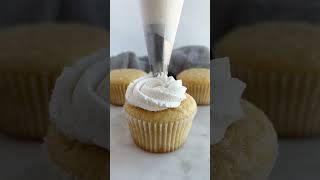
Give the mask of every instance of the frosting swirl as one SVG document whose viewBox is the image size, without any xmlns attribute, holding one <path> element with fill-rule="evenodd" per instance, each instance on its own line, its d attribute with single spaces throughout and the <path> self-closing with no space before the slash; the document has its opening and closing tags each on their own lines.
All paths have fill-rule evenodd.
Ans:
<svg viewBox="0 0 320 180">
<path fill-rule="evenodd" d="M 154 78 L 151 74 L 147 74 L 149 75 L 140 78 L 129 84 L 125 96 L 128 103 L 134 106 L 150 111 L 159 111 L 164 110 L 170 108 L 175 108 L 179 106 L 184 99 L 186 99 L 186 92 L 187 88 L 183 86 L 181 80 L 175 80 L 172 76 L 168 76 L 164 74 L 161 74 Z"/>
<path fill-rule="evenodd" d="M 57 80 L 51 97 L 50 108 L 50 113 L 51 119 L 59 130 L 72 139 L 76 139 L 81 142 L 90 144 L 94 144 L 104 148 L 109 149 L 109 135 L 108 131 L 109 125 L 109 118 L 107 97 L 108 91 L 107 85 L 108 63 L 107 58 L 109 57 L 108 50 L 104 49 L 94 54 L 84 58 L 71 67 L 66 67 Z"/>
</svg>

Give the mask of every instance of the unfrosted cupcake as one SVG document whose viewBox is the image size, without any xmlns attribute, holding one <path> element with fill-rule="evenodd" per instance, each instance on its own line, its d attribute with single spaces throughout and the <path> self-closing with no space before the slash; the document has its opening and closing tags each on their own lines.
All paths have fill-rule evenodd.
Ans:
<svg viewBox="0 0 320 180">
<path fill-rule="evenodd" d="M 280 136 L 307 136 L 320 134 L 320 107 L 319 103 L 320 93 L 320 52 L 318 46 L 320 39 L 320 26 L 316 25 L 297 23 L 270 22 L 243 27 L 240 27 L 224 37 L 216 46 L 216 53 L 220 56 L 229 56 L 231 60 L 233 74 L 248 84 L 244 96 L 263 110 L 268 116 L 273 123 L 277 131 Z"/>
<path fill-rule="evenodd" d="M 0 37 L 1 41 L 0 46 L 1 51 L 0 56 L 0 111 L 1 115 L 0 124 L 0 131 L 9 135 L 22 138 L 41 139 L 45 135 L 49 119 L 48 106 L 50 97 L 56 78 L 64 67 L 73 63 L 79 58 L 106 46 L 107 38 L 107 32 L 101 29 L 78 24 L 34 24 L 32 25 L 23 25 L 7 28 L 0 30 Z"/>
<path fill-rule="evenodd" d="M 210 102 L 210 70 L 205 68 L 190 68 L 192 69 L 185 70 L 178 75 L 177 78 L 178 79 L 182 80 L 183 84 L 187 89 L 187 93 L 191 95 L 194 98 L 198 105 L 208 105 Z"/>
<path fill-rule="evenodd" d="M 47 135 L 46 142 L 48 153 L 50 171 L 57 179 L 84 180 L 103 180 L 109 177 L 108 171 L 109 167 L 109 112 L 109 105 L 107 101 L 108 95 L 108 90 L 107 85 L 108 81 L 107 77 L 108 71 L 108 50 L 104 50 L 85 58 L 73 66 L 65 68 L 63 72 L 59 77 L 56 82 L 54 90 L 52 94 L 50 105 L 51 125 Z"/>
<path fill-rule="evenodd" d="M 241 104 L 245 115 L 243 118 L 233 123 L 227 130 L 222 140 L 218 143 L 212 146 L 211 147 L 211 167 L 213 179 L 218 180 L 266 180 L 269 176 L 277 158 L 278 150 L 277 135 L 270 121 L 262 111 L 247 101 L 242 100 Z"/>
<path fill-rule="evenodd" d="M 125 101 L 125 96 L 126 90 L 129 84 L 135 80 L 147 74 L 144 71 L 136 69 L 115 69 L 117 70 L 112 70 L 110 73 L 110 103 L 114 105 L 120 105 L 120 106 L 124 105 Z"/>
<path fill-rule="evenodd" d="M 166 75 L 162 74 L 157 77 L 153 77 L 149 75 L 139 78 L 130 84 L 126 92 L 126 101 L 124 108 L 133 140 L 137 146 L 149 152 L 162 153 L 174 151 L 176 150 L 184 144 L 191 128 L 193 119 L 197 111 L 197 106 L 195 100 L 190 95 L 186 94 L 186 88 L 182 86 L 182 82 Z"/>
</svg>

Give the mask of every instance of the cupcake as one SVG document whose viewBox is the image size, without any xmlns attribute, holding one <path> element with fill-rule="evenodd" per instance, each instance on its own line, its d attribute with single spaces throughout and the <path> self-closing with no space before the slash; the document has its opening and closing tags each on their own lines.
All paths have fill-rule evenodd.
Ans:
<svg viewBox="0 0 320 180">
<path fill-rule="evenodd" d="M 53 126 L 48 127 L 47 140 L 47 146 L 50 164 L 52 179 L 60 180 L 66 177 L 71 180 L 83 179 L 88 180 L 98 180 L 107 179 L 107 164 L 109 164 L 110 153 L 104 149 L 99 147 L 99 146 L 84 144 L 78 141 L 69 138 L 64 135 Z"/>
<path fill-rule="evenodd" d="M 190 95 L 186 94 L 186 88 L 182 86 L 182 82 L 164 74 L 162 74 L 156 77 L 152 77 L 152 75 L 148 75 L 140 78 L 131 83 L 130 84 L 126 92 L 126 101 L 124 108 L 131 135 L 135 144 L 142 149 L 149 152 L 158 153 L 164 153 L 174 151 L 181 147 L 185 143 L 192 125 L 193 119 L 197 111 L 197 106 L 195 100 Z"/>
<path fill-rule="evenodd" d="M 46 132 L 49 117 L 48 106 L 50 97 L 56 78 L 64 67 L 73 63 L 80 57 L 87 55 L 96 50 L 105 47 L 108 38 L 107 33 L 101 29 L 78 24 L 35 24 L 31 25 L 21 25 L 0 30 L 0 36 L 1 42 L 0 47 L 1 51 L 0 56 L 0 100 L 1 113 L 0 126 L 0 132 L 16 137 L 30 139 L 42 139 Z"/>
<path fill-rule="evenodd" d="M 212 146 L 211 147 L 211 170 L 213 179 L 218 180 L 264 180 L 268 178 L 275 163 L 278 151 L 277 136 L 275 131 L 271 123 L 265 114 L 259 109 L 247 101 L 242 100 L 241 105 L 245 115 L 243 118 L 230 125 L 225 134 L 223 139 L 218 143 Z"/>
<path fill-rule="evenodd" d="M 205 68 L 194 68 L 186 70 L 185 70 L 180 73 L 176 78 L 182 80 L 184 86 L 187 87 L 187 93 L 191 95 L 194 98 L 198 105 L 206 105 L 210 104 L 210 70 Z"/>
<path fill-rule="evenodd" d="M 147 74 L 143 71 L 136 69 L 117 69 L 115 70 L 111 70 L 110 75 L 110 103 L 114 105 L 118 105 L 120 106 L 124 105 L 125 101 L 125 96 L 126 90 L 129 84 L 133 81 Z"/>
<path fill-rule="evenodd" d="M 110 147 L 109 146 L 109 106 L 107 100 L 108 90 L 107 86 L 109 78 L 107 78 L 109 62 L 105 60 L 108 56 L 108 50 L 104 50 L 83 59 L 71 67 L 66 67 L 57 80 L 52 95 L 50 105 L 50 116 L 51 124 L 46 138 L 46 142 L 50 171 L 53 177 L 60 177 L 56 179 L 68 178 L 72 180 L 98 180 L 107 179 L 109 166 Z"/>
<path fill-rule="evenodd" d="M 229 56 L 231 60 L 233 74 L 248 84 L 244 97 L 255 104 L 265 112 L 273 123 L 279 135 L 292 137 L 301 136 L 308 136 L 320 134 L 320 107 L 318 101 L 320 97 L 320 67 L 318 43 L 320 39 L 320 26 L 308 24 L 296 23 L 292 23 L 268 22 L 239 28 L 224 37 L 216 46 L 216 53 L 220 56 Z"/>
</svg>

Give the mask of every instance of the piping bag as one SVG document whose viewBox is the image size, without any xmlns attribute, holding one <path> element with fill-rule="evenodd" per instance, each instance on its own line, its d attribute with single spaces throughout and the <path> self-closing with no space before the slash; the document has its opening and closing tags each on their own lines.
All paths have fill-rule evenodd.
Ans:
<svg viewBox="0 0 320 180">
<path fill-rule="evenodd" d="M 144 32 L 148 55 L 149 62 L 150 66 L 153 76 L 156 76 L 161 73 L 165 73 L 167 75 L 174 42 L 184 2 L 184 0 L 140 0 L 140 3 L 143 20 Z"/>
</svg>

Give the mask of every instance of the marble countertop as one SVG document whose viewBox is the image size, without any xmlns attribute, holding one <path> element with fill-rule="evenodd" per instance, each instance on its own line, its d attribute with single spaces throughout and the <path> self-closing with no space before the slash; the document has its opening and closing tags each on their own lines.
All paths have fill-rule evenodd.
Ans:
<svg viewBox="0 0 320 180">
<path fill-rule="evenodd" d="M 193 125 L 186 143 L 181 148 L 174 152 L 161 154 L 148 153 L 137 147 L 133 142 L 126 122 L 123 117 L 123 108 L 119 107 L 111 106 L 110 110 L 111 132 L 111 151 L 110 168 L 111 176 L 110 180 L 181 180 L 210 180 L 210 130 L 210 110 L 209 106 L 204 106 L 198 107 L 198 111 L 194 120 Z"/>
<path fill-rule="evenodd" d="M 144 152 L 133 145 L 130 138 L 121 125 L 116 122 L 114 130 L 120 130 L 116 134 L 120 135 L 118 138 L 128 150 L 122 150 L 122 153 L 129 153 L 128 151 L 133 151 L 129 154 L 122 154 L 122 157 L 111 157 L 111 163 L 112 177 L 117 178 L 122 176 L 114 173 L 121 173 L 123 176 L 128 175 L 146 178 L 152 174 L 148 171 L 155 172 L 155 178 L 152 176 L 149 180 L 153 180 L 160 177 L 161 173 L 162 180 L 167 179 L 170 175 L 182 177 L 191 177 L 185 180 L 193 180 L 190 174 L 199 169 L 205 168 L 202 163 L 203 159 L 198 159 L 197 155 L 201 149 L 205 149 L 204 145 L 197 147 L 195 146 L 201 144 L 195 141 L 196 145 L 191 144 L 193 138 L 201 135 L 196 130 L 200 123 L 195 123 L 192 129 L 192 134 L 186 145 L 176 152 L 167 154 L 163 154 L 167 157 Z M 37 142 L 24 142 L 20 141 L 0 135 L 0 180 L 41 180 L 48 179 L 47 162 L 46 154 L 42 148 L 41 143 Z M 303 179 L 312 180 L 318 180 L 320 176 L 319 166 L 320 168 L 320 138 L 308 138 L 304 139 L 280 139 L 280 150 L 278 159 L 269 180 L 299 180 Z M 131 155 L 130 159 L 139 158 L 133 165 L 129 163 L 127 156 Z M 139 164 L 150 165 L 149 167 L 144 167 L 146 171 L 140 171 Z M 195 162 L 196 169 L 190 166 L 190 162 Z M 118 109 L 111 114 L 116 115 L 121 111 Z M 177 167 L 181 169 L 177 172 L 171 167 Z M 202 172 L 209 172 L 208 168 Z M 172 174 L 164 174 L 167 172 L 172 172 Z M 202 180 L 202 178 L 196 178 L 196 180 Z M 160 163 L 164 166 L 159 168 Z M 116 159 L 123 160 L 116 162 Z M 131 171 L 131 175 L 126 173 Z M 129 180 L 134 180 L 131 176 Z M 128 164 L 121 164 L 124 162 Z M 112 144 L 116 142 L 111 142 Z"/>
</svg>

